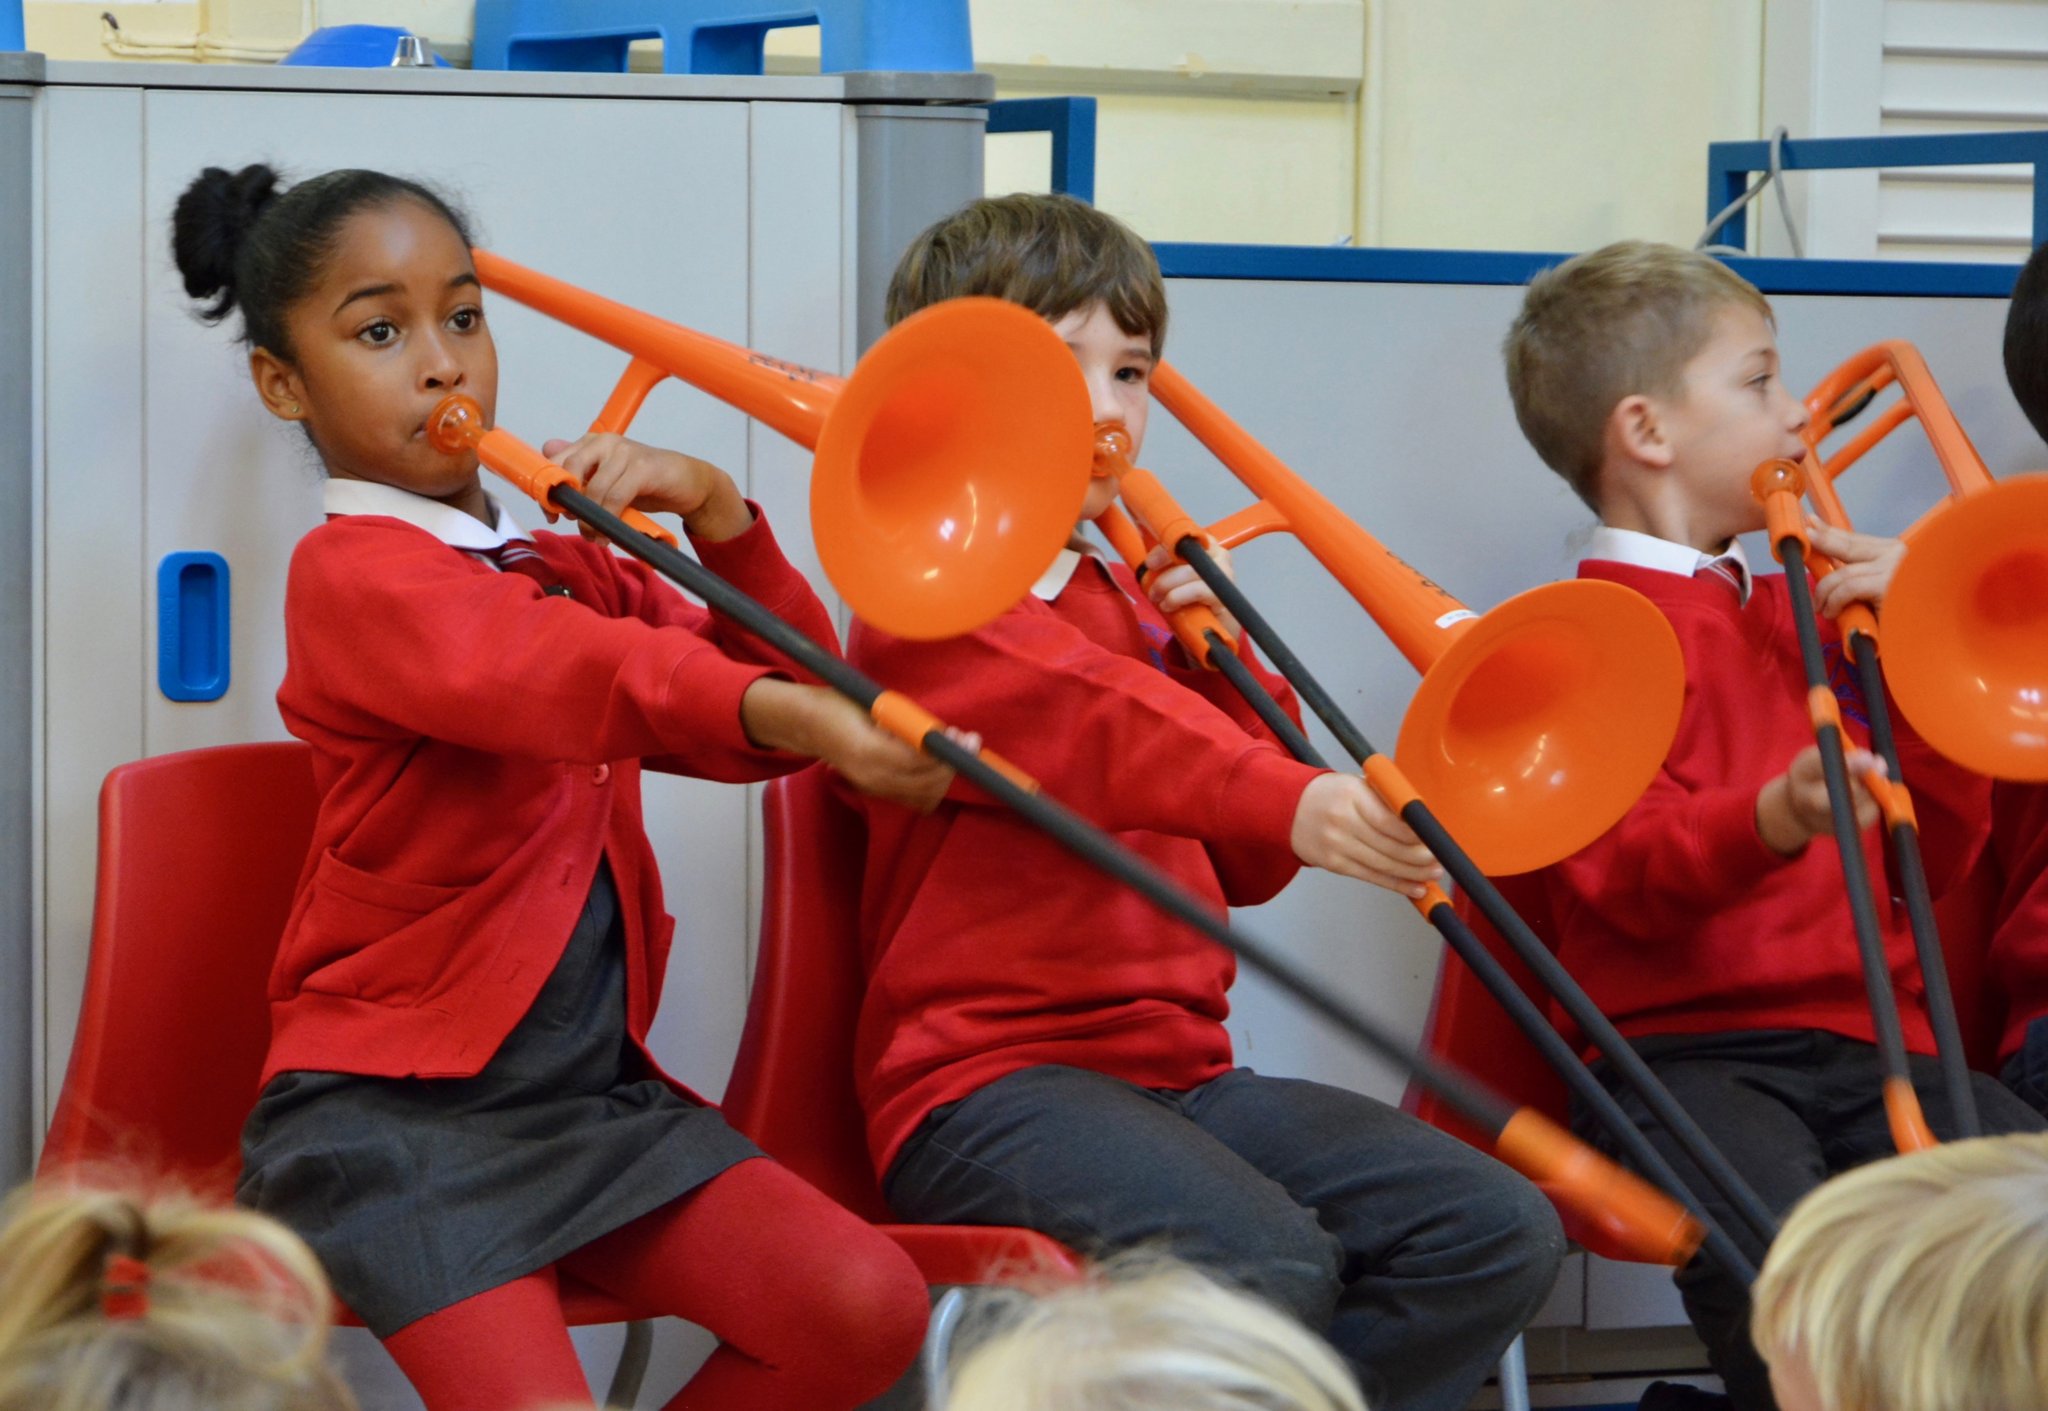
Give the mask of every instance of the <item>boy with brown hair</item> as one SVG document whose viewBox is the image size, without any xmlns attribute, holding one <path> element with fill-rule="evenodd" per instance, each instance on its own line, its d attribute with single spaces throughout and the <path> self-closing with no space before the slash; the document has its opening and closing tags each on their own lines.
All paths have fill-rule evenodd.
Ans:
<svg viewBox="0 0 2048 1411">
<path fill-rule="evenodd" d="M 1749 478 L 1762 461 L 1802 456 L 1806 411 L 1781 383 L 1771 308 L 1756 289 L 1708 256 L 1644 242 L 1622 242 L 1571 260 L 1533 280 L 1503 349 L 1517 420 L 1541 456 L 1601 518 L 1582 555 L 1579 576 L 1623 583 L 1656 602 L 1679 636 L 1688 684 L 1678 732 L 1659 777 L 1624 819 L 1586 850 L 1516 884 L 1513 893 L 1574 975 L 1773 1211 L 1783 1211 L 1828 1176 L 1889 1152 L 1881 1074 L 1819 759 L 1806 709 L 1805 679 L 1783 576 L 1752 576 L 1737 536 L 1765 526 Z M 1983 842 L 1984 783 L 1935 755 L 1901 724 L 1897 733 L 1921 819 L 1930 883 L 1939 893 Z M 1697 1260 L 1676 1276 L 1689 1313 L 1737 1407 L 1772 1408 L 1769 1379 L 1747 1336 L 1748 1294 Z M 1903 908 L 1882 908 L 1886 951 L 1921 1098 L 1937 1130 L 1954 1132 L 1938 1078 L 1920 977 Z M 1814 524 L 1813 545 L 1843 565 L 1818 583 L 1815 601 L 1830 618 L 1851 600 L 1880 601 L 1903 551 L 1900 543 Z M 1603 1062 L 1595 1070 L 1721 1224 L 1739 1238 L 1744 1226 Z M 1975 1085 L 1986 1131 L 2034 1130 L 2040 1120 L 1981 1074 Z M 1851 774 L 1872 767 L 1853 679 L 1833 675 L 1852 739 Z M 1855 807 L 1872 876 L 1886 875 L 1874 803 L 1858 783 Z M 1822 623 L 1831 654 L 1840 638 Z"/>
<path fill-rule="evenodd" d="M 1154 1244 L 1264 1295 L 1331 1339 L 1385 1411 L 1456 1411 L 1551 1288 L 1563 1245 L 1554 1211 L 1523 1178 L 1469 1148 L 1362 1094 L 1236 1068 L 1224 1026 L 1233 958 L 963 785 L 928 816 L 858 800 L 869 829 L 861 928 L 869 976 L 854 1060 L 874 1158 L 892 1206 L 916 1222 L 1028 1225 L 1095 1255 Z M 1075 539 L 1025 600 L 982 629 L 947 642 L 908 642 L 856 624 L 848 657 L 983 738 L 1061 799 L 1218 908 L 1271 898 L 1305 862 L 1415 895 L 1436 870 L 1414 837 L 1356 776 L 1313 770 L 1284 755 L 1226 683 L 1183 657 L 1159 610 L 1214 599 L 1183 565 L 1137 579 Z M 1074 350 L 1101 420 L 1141 441 L 1166 322 L 1164 289 L 1148 246 L 1114 220 L 1069 197 L 1015 196 L 977 202 L 923 233 L 903 259 L 889 295 L 892 320 L 948 297 L 992 294 L 1038 311 Z M 1092 485 L 1082 515 L 1101 513 L 1118 489 L 1112 476 Z M 1253 663 L 1266 685 L 1293 707 L 1285 684 Z"/>
</svg>

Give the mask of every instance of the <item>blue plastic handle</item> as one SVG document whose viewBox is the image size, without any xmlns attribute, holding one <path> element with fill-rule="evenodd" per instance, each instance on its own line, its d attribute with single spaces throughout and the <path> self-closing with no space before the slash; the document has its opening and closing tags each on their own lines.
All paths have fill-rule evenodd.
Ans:
<svg viewBox="0 0 2048 1411">
<path fill-rule="evenodd" d="M 170 700 L 184 702 L 215 701 L 225 694 L 230 682 L 230 570 L 225 558 L 214 552 L 179 552 L 165 556 L 158 568 L 158 675 L 160 691 Z"/>
</svg>

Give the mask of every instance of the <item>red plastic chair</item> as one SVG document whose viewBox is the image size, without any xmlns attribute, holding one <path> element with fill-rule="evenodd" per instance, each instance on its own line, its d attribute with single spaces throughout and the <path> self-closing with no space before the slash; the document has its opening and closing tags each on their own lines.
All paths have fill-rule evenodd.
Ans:
<svg viewBox="0 0 2048 1411">
<path fill-rule="evenodd" d="M 1565 1120 L 1568 1102 L 1565 1084 L 1460 960 L 1445 952 L 1423 1044 L 1430 1050 L 1466 1068 L 1513 1103 L 1529 1106 L 1561 1122 Z M 1966 1050 L 1973 1066 L 1988 1069 L 1995 1056 L 2002 1015 L 1985 979 L 1990 923 L 2001 885 L 1995 866 L 1987 859 L 1954 885 L 1935 905 L 1946 961 Z M 1547 995 L 1485 920 L 1460 907 L 1478 935 L 1529 996 L 1547 1008 Z M 1431 1095 L 1411 1088 L 1406 1106 L 1425 1120 L 1482 1148 L 1488 1146 Z M 1540 897 L 1524 878 L 1501 881 L 1504 892 L 1547 943 Z M 1568 1234 L 1592 1252 L 1616 1260 L 1630 1259 L 1562 1206 L 1558 1207 Z"/>
<path fill-rule="evenodd" d="M 1081 1264 L 1074 1252 L 1039 1232 L 1015 1227 L 894 1225 L 871 1165 L 852 1073 L 855 1027 L 865 979 L 857 929 L 863 860 L 863 830 L 858 814 L 835 796 L 822 766 L 772 781 L 765 790 L 766 882 L 759 952 L 748 1016 L 723 1107 L 728 1120 L 784 1165 L 895 1239 L 932 1285 L 983 1284 L 1022 1272 L 1041 1277 L 1078 1276 Z"/>
<path fill-rule="evenodd" d="M 309 748 L 291 742 L 233 745 L 165 755 L 120 766 L 109 774 L 101 791 L 98 864 L 92 940 L 84 1000 L 67 1072 L 39 1165 L 39 1180 L 163 1178 L 204 1195 L 229 1198 L 239 1171 L 239 1136 L 256 1096 L 270 1031 L 266 986 L 310 844 L 316 805 Z M 635 1309 L 565 1278 L 561 1286 L 565 1316 L 573 1324 L 632 1323 L 609 1404 L 630 1405 L 645 1363 L 650 1311 Z"/>
<path fill-rule="evenodd" d="M 1526 1106 L 1564 1125 L 1568 1120 L 1567 1086 L 1463 962 L 1446 949 L 1423 1039 L 1424 1050 L 1451 1061 L 1487 1084 L 1513 1106 Z M 1541 1007 L 1548 1007 L 1548 995 L 1484 919 L 1462 905 L 1460 909 L 1476 934 L 1524 991 Z M 1403 1105 L 1422 1119 L 1486 1151 L 1493 1148 L 1431 1093 L 1412 1086 Z M 1622 1262 L 1641 1262 L 1592 1223 L 1581 1220 L 1569 1206 L 1554 1202 L 1567 1235 L 1590 1253 Z M 1512 904 L 1543 935 L 1538 894 L 1518 888 L 1518 879 L 1496 879 Z"/>
</svg>

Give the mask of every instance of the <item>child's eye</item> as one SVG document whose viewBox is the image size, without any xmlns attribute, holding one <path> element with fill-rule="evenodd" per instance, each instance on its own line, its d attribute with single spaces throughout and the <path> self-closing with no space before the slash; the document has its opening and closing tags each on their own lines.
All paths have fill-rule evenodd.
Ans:
<svg viewBox="0 0 2048 1411">
<path fill-rule="evenodd" d="M 387 346 L 397 338 L 399 331 L 397 325 L 389 319 L 378 319 L 363 328 L 357 335 L 358 340 L 375 347 Z"/>
<path fill-rule="evenodd" d="M 483 324 L 483 313 L 479 307 L 465 306 L 453 312 L 448 318 L 448 326 L 456 331 L 466 333 L 474 331 Z"/>
<path fill-rule="evenodd" d="M 1147 371 L 1144 367 L 1133 366 L 1119 369 L 1116 375 L 1120 381 L 1133 385 L 1142 385 L 1147 379 Z"/>
</svg>

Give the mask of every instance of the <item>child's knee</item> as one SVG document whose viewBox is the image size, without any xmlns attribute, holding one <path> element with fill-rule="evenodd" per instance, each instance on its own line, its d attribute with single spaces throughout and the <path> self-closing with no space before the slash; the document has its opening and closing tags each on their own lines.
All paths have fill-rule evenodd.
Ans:
<svg viewBox="0 0 2048 1411">
<path fill-rule="evenodd" d="M 1234 1233 L 1235 1248 L 1226 1267 L 1215 1271 L 1249 1291 L 1285 1308 L 1311 1329 L 1324 1329 L 1333 1318 L 1343 1289 L 1344 1251 L 1339 1240 L 1322 1227 L 1313 1212 L 1302 1208 L 1288 1217 L 1261 1222 Z"/>
<path fill-rule="evenodd" d="M 1444 1248 L 1460 1251 L 1470 1264 L 1484 1266 L 1489 1285 L 1507 1302 L 1519 1303 L 1532 1313 L 1553 1288 L 1568 1244 L 1555 1208 L 1536 1186 L 1504 1167 L 1496 1167 L 1483 1188 L 1460 1199 L 1446 1194 L 1446 1209 L 1454 1226 Z"/>
<path fill-rule="evenodd" d="M 840 1249 L 819 1266 L 814 1277 L 803 1282 L 791 1313 L 791 1326 L 804 1328 L 804 1344 L 818 1349 L 842 1370 L 849 1366 L 849 1356 L 857 1350 L 859 1363 L 872 1369 L 875 1393 L 886 1388 L 914 1359 L 922 1342 L 930 1309 L 926 1283 L 913 1262 L 893 1241 L 872 1232 L 858 1250 Z"/>
</svg>

